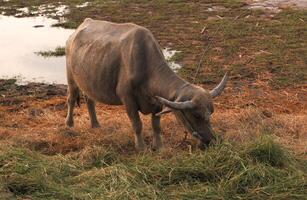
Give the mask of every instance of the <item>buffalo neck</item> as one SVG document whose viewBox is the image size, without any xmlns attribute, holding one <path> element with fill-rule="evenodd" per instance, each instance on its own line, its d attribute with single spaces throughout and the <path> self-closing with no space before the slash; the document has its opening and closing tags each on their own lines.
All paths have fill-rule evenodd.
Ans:
<svg viewBox="0 0 307 200">
<path fill-rule="evenodd" d="M 160 96 L 169 100 L 174 101 L 178 96 L 181 90 L 187 87 L 191 87 L 191 84 L 181 78 L 174 72 L 169 67 L 166 63 L 162 63 L 160 66 L 156 66 L 152 72 L 152 77 L 149 81 L 150 89 L 151 92 L 152 90 L 152 95 L 156 96 Z"/>
</svg>

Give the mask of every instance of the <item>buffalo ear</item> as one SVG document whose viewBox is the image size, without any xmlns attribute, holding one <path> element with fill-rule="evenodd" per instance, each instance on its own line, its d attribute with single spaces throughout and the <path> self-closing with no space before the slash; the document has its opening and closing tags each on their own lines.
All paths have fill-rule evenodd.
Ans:
<svg viewBox="0 0 307 200">
<path fill-rule="evenodd" d="M 166 114 L 172 112 L 172 109 L 168 107 L 163 107 L 165 108 L 161 111 L 155 114 L 155 116 L 163 116 L 161 115 Z"/>
</svg>

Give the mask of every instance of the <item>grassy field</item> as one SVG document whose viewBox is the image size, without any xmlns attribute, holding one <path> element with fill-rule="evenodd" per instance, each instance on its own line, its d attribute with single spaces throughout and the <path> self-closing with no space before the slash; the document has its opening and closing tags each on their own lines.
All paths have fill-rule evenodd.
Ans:
<svg viewBox="0 0 307 200">
<path fill-rule="evenodd" d="M 1 146 L 0 157 L 2 183 L 0 188 L 9 200 L 13 195 L 29 199 L 115 199 L 304 199 L 306 195 L 306 161 L 298 160 L 267 137 L 262 137 L 247 145 L 226 143 L 214 145 L 205 152 L 196 151 L 192 153 L 178 151 L 176 155 L 166 152 L 160 154 L 152 153 L 146 153 L 135 156 L 121 155 L 105 147 L 94 146 L 86 148 L 79 152 L 64 156 L 62 155 L 46 156 L 28 149 L 6 146 Z M 10 190 L 11 194 L 7 194 L 6 190 Z"/>
<path fill-rule="evenodd" d="M 197 79 L 197 83 L 207 88 L 213 87 L 221 78 L 225 71 L 231 71 L 230 81 L 224 93 L 215 102 L 215 111 L 212 121 L 215 132 L 221 139 L 204 151 L 198 150 L 194 139 L 190 136 L 184 141 L 185 129 L 176 122 L 172 115 L 163 116 L 162 122 L 164 149 L 160 152 L 152 152 L 150 148 L 152 139 L 149 116 L 143 116 L 145 141 L 149 148 L 144 152 L 138 153 L 134 150 L 133 133 L 123 107 L 115 107 L 98 104 L 97 112 L 102 128 L 90 129 L 88 115 L 84 104 L 76 109 L 75 120 L 76 127 L 72 129 L 65 128 L 64 121 L 66 113 L 65 94 L 66 86 L 40 84 L 34 83 L 22 86 L 17 86 L 14 79 L 0 81 L 0 199 L 52 199 L 56 200 L 109 199 L 283 199 L 304 199 L 307 195 L 306 175 L 307 171 L 307 123 L 307 34 L 307 11 L 288 8 L 283 8 L 282 12 L 274 14 L 258 10 L 246 9 L 247 4 L 242 0 L 207 0 L 199 1 L 177 0 L 123 0 L 119 1 L 99 0 L 91 1 L 88 7 L 76 7 L 87 1 L 81 0 L 62 0 L 62 4 L 66 4 L 71 12 L 64 14 L 66 20 L 54 25 L 69 28 L 75 28 L 87 17 L 118 22 L 133 22 L 148 28 L 154 33 L 161 46 L 181 51 L 173 59 L 184 66 L 178 74 L 188 80 L 193 80 L 196 67 L 204 51 L 206 51 L 203 66 Z M 40 5 L 52 4 L 56 7 L 41 12 L 46 15 L 51 15 L 59 4 L 50 0 L 6 1 L 0 0 L 0 14 L 3 10 L 8 15 L 19 13 L 18 8 L 28 7 L 30 11 L 20 16 L 34 16 Z M 60 47 L 57 51 L 41 51 L 43 55 L 64 54 Z M 205 26 L 205 34 L 200 33 Z M 51 16 L 56 19 L 62 16 Z"/>
<path fill-rule="evenodd" d="M 209 45 L 201 75 L 197 78 L 199 83 L 217 83 L 226 69 L 232 72 L 232 79 L 240 82 L 248 80 L 252 82 L 266 82 L 276 88 L 301 85 L 307 82 L 306 57 L 307 37 L 305 33 L 307 29 L 307 11 L 287 9 L 273 16 L 261 10 L 250 10 L 245 8 L 246 4 L 243 0 L 225 0 L 221 1 L 213 0 L 194 1 L 174 0 L 160 0 L 156 1 L 142 0 L 123 0 L 119 1 L 101 0 L 92 1 L 87 7 L 75 7 L 87 1 L 81 0 L 63 0 L 61 4 L 67 5 L 71 12 L 64 14 L 67 20 L 56 25 L 68 28 L 76 28 L 86 17 L 117 22 L 133 22 L 146 27 L 150 29 L 163 47 L 169 47 L 181 51 L 181 55 L 176 58 L 185 66 L 180 75 L 191 80 L 198 62 L 204 49 Z M 40 5 L 49 4 L 56 6 L 40 12 L 47 15 L 54 12 L 59 3 L 48 0 L 36 0 L 22 1 L 18 0 L 2 1 L 0 10 L 10 14 L 20 13 L 17 8 L 29 7 L 29 13 L 24 13 L 20 16 L 30 16 L 37 11 Z M 206 26 L 205 36 L 199 33 Z M 52 17 L 61 19 L 62 15 Z"/>
</svg>

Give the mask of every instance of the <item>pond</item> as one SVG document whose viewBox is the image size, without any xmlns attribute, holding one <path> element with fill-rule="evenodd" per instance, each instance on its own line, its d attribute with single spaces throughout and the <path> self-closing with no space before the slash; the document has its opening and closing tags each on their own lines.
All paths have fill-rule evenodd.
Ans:
<svg viewBox="0 0 307 200">
<path fill-rule="evenodd" d="M 298 9 L 299 8 L 303 9 L 306 8 L 307 8 L 307 0 L 254 0 L 252 1 L 247 1 L 249 5 L 248 4 L 247 8 L 254 9 L 258 9 L 265 10 L 270 12 L 277 13 L 281 11 L 283 7 L 284 8 L 290 8 L 290 7 Z"/>
<path fill-rule="evenodd" d="M 55 24 L 59 21 L 45 17 L 33 17 L 19 18 L 11 16 L 6 16 L 0 15 L 0 47 L 1 45 L 0 54 L 0 78 L 7 78 L 18 77 L 18 83 L 23 84 L 29 82 L 38 82 L 53 83 L 66 84 L 65 61 L 65 56 L 57 57 L 44 57 L 37 55 L 37 52 L 44 51 L 53 50 L 60 46 L 63 47 L 68 37 L 75 30 L 71 29 L 67 29 L 56 27 L 52 27 L 52 24 Z M 167 60 L 171 60 L 174 55 L 179 52 L 165 48 L 163 52 Z M 180 65 L 172 61 L 169 62 L 171 68 L 176 71 L 182 67 Z"/>
<path fill-rule="evenodd" d="M 37 55 L 35 52 L 46 50 L 52 50 L 59 46 L 64 46 L 67 39 L 74 30 L 70 29 L 65 29 L 51 26 L 59 21 L 44 17 L 36 17 L 18 18 L 10 16 L 0 16 L 0 47 L 1 45 L 0 54 L 0 76 L 3 77 L 10 78 L 16 76 L 21 77 L 22 82 L 29 81 L 55 83 L 66 83 L 65 70 L 65 57 L 51 57 L 45 58 Z M 44 26 L 36 29 L 35 26 Z"/>
</svg>

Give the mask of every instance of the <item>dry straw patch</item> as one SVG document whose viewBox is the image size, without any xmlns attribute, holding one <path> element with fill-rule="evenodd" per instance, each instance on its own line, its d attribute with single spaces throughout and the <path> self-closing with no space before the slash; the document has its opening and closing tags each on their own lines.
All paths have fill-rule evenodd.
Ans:
<svg viewBox="0 0 307 200">
<path fill-rule="evenodd" d="M 307 128 L 306 124 L 307 116 L 306 114 L 274 114 L 268 116 L 268 113 L 261 111 L 258 109 L 250 108 L 252 109 L 242 109 L 235 112 L 231 111 L 221 113 L 215 116 L 213 122 L 217 128 L 218 132 L 222 133 L 224 137 L 235 141 L 242 142 L 246 142 L 251 141 L 256 138 L 260 135 L 264 134 L 273 135 L 277 140 L 288 148 L 291 149 L 300 154 L 307 153 L 306 145 L 307 147 L 307 134 L 306 132 Z"/>
<path fill-rule="evenodd" d="M 65 99 L 56 97 L 45 101 L 30 101 L 27 109 L 21 110 L 15 113 L 13 119 L 10 113 L 3 112 L 4 120 L 0 133 L 2 139 L 6 139 L 10 142 L 36 150 L 40 151 L 45 154 L 68 153 L 74 151 L 78 151 L 92 145 L 110 146 L 118 151 L 124 153 L 134 153 L 133 134 L 130 123 L 123 106 L 115 107 L 98 104 L 97 113 L 102 128 L 94 129 L 89 128 L 89 119 L 85 104 L 75 110 L 75 127 L 71 129 L 65 128 L 64 121 L 66 113 Z M 228 140 L 240 142 L 246 142 L 251 141 L 256 137 L 263 134 L 273 135 L 277 140 L 288 148 L 300 154 L 306 152 L 306 122 L 307 116 L 304 112 L 298 113 L 284 113 L 277 111 L 251 107 L 243 108 L 225 109 L 219 103 L 212 119 L 213 126 L 217 134 Z M 166 149 L 171 149 L 178 145 L 184 137 L 185 130 L 170 113 L 162 118 L 163 139 Z M 144 134 L 147 145 L 150 146 L 152 141 L 152 131 L 150 123 L 150 116 L 141 116 L 144 123 Z M 195 146 L 196 142 L 189 134 L 187 140 L 179 148 L 184 149 L 188 149 Z"/>
</svg>

